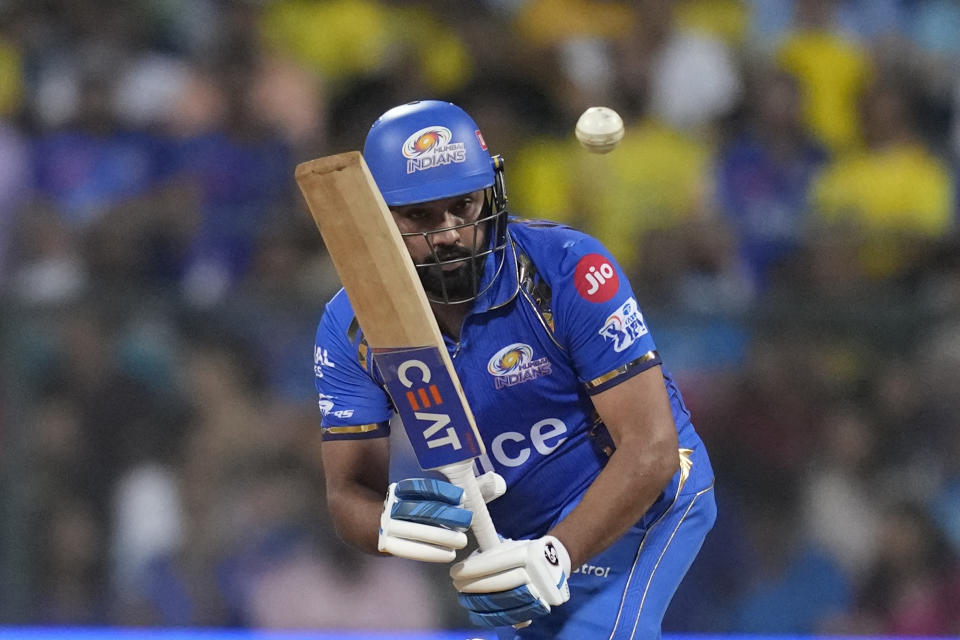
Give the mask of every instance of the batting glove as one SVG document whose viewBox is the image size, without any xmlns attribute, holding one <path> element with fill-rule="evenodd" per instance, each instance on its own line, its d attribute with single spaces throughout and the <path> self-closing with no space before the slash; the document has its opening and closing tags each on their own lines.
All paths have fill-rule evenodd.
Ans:
<svg viewBox="0 0 960 640">
<path fill-rule="evenodd" d="M 505 540 L 497 548 L 472 553 L 467 559 L 454 565 L 450 572 L 461 606 L 467 609 L 470 620 L 479 626 L 496 627 L 520 623 L 550 613 L 551 607 L 563 604 L 570 598 L 568 580 L 571 570 L 571 561 L 567 551 L 559 540 L 551 535 L 531 540 Z"/>
<path fill-rule="evenodd" d="M 462 507 L 463 490 L 452 484 L 438 479 L 416 478 L 403 480 L 390 484 L 380 520 L 378 550 L 399 557 L 428 562 L 448 563 L 455 559 L 456 551 L 465 547 L 467 543 L 466 531 L 470 526 L 473 514 L 470 510 Z M 492 471 L 477 478 L 484 500 L 488 502 L 505 493 L 505 482 L 502 476 Z"/>
</svg>

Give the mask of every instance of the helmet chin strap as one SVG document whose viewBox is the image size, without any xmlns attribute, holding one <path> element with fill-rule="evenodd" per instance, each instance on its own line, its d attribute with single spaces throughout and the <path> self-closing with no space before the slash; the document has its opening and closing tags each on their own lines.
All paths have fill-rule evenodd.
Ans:
<svg viewBox="0 0 960 640">
<path fill-rule="evenodd" d="M 500 155 L 496 155 L 492 157 L 494 169 L 493 202 L 493 206 L 496 211 L 505 211 L 507 206 L 507 197 L 504 176 L 504 158 Z"/>
</svg>

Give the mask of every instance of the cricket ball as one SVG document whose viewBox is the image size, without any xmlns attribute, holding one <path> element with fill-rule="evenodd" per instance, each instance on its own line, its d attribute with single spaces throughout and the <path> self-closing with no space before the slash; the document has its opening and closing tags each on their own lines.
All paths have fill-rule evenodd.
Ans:
<svg viewBox="0 0 960 640">
<path fill-rule="evenodd" d="M 617 112 L 610 108 L 602 106 L 596 106 L 586 109 L 577 121 L 575 132 L 577 139 L 584 148 L 593 153 L 606 153 L 614 149 L 624 137 L 625 130 L 623 120 Z"/>
</svg>

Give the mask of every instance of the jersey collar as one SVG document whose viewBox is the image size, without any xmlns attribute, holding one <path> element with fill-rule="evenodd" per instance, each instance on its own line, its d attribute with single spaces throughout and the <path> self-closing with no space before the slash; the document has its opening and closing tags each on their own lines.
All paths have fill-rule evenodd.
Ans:
<svg viewBox="0 0 960 640">
<path fill-rule="evenodd" d="M 471 310 L 471 314 L 489 311 L 505 305 L 515 298 L 519 290 L 518 268 L 515 245 L 508 226 L 504 251 L 504 261 L 502 270 L 493 285 L 481 296 L 476 300 Z M 483 283 L 489 282 L 490 278 L 496 277 L 497 259 L 496 254 L 491 254 L 485 261 Z"/>
</svg>

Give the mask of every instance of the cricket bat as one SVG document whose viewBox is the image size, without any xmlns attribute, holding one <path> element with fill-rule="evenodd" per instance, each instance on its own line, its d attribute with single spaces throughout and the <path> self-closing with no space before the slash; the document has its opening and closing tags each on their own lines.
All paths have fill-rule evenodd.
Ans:
<svg viewBox="0 0 960 640">
<path fill-rule="evenodd" d="M 438 471 L 464 490 L 464 506 L 473 512 L 471 529 L 482 552 L 501 543 L 473 472 L 473 460 L 486 452 L 475 421 L 417 273 L 390 212 L 361 154 L 355 151 L 315 159 L 298 165 L 294 175 L 342 282 L 386 386 L 400 416 L 421 468 Z"/>
</svg>

